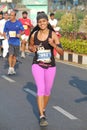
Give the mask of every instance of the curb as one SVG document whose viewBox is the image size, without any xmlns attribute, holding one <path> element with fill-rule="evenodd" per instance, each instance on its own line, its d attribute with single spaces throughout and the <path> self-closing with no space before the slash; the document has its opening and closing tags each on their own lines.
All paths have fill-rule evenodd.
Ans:
<svg viewBox="0 0 87 130">
<path fill-rule="evenodd" d="M 63 56 L 60 56 L 58 53 L 56 56 L 57 59 L 61 60 L 75 63 L 85 65 L 87 65 L 87 55 L 82 55 L 84 54 L 80 55 L 82 54 L 71 53 L 73 52 L 67 52 L 65 50 Z"/>
</svg>

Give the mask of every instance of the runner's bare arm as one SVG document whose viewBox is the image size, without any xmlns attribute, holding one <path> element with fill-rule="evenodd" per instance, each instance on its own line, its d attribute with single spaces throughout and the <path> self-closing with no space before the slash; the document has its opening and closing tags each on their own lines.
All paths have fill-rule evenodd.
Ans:
<svg viewBox="0 0 87 130">
<path fill-rule="evenodd" d="M 21 38 L 21 35 L 25 34 L 24 33 L 24 31 L 21 31 L 20 33 L 16 35 L 16 37 Z"/>
<path fill-rule="evenodd" d="M 7 38 L 6 35 L 5 31 L 3 34 L 3 35 L 5 39 Z"/>
<path fill-rule="evenodd" d="M 36 52 L 37 51 L 37 47 L 34 45 L 34 32 L 31 36 L 30 41 L 29 39 L 29 44 L 28 49 L 32 52 Z"/>
<path fill-rule="evenodd" d="M 55 32 L 52 32 L 52 38 L 49 38 L 48 41 L 51 46 L 55 48 L 57 52 L 61 55 L 63 55 L 63 50 L 60 46 L 59 38 L 58 37 Z"/>
</svg>

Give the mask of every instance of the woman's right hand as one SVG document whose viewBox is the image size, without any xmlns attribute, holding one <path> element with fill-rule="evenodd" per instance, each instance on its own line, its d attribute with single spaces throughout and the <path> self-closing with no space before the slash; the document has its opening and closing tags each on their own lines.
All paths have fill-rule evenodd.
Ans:
<svg viewBox="0 0 87 130">
<path fill-rule="evenodd" d="M 37 46 L 35 45 L 31 46 L 29 46 L 29 50 L 32 52 L 36 52 L 37 50 Z"/>
</svg>

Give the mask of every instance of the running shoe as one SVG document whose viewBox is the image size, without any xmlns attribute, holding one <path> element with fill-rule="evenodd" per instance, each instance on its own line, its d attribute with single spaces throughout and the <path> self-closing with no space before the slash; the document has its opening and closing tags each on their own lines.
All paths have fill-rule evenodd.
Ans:
<svg viewBox="0 0 87 130">
<path fill-rule="evenodd" d="M 12 74 L 16 74 L 16 70 L 15 72 L 14 68 L 12 68 Z"/>
<path fill-rule="evenodd" d="M 12 75 L 13 73 L 11 68 L 9 68 L 8 71 L 8 75 Z"/>
<path fill-rule="evenodd" d="M 15 72 L 14 68 L 10 67 L 8 70 L 8 75 L 11 75 L 16 74 L 16 70 Z"/>
<path fill-rule="evenodd" d="M 48 123 L 45 117 L 46 116 L 44 116 L 40 118 L 40 126 L 42 126 L 43 127 L 48 125 Z"/>
</svg>

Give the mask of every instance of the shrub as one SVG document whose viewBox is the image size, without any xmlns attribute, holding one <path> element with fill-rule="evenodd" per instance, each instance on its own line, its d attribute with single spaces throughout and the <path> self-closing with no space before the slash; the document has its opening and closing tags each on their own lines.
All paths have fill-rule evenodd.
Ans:
<svg viewBox="0 0 87 130">
<path fill-rule="evenodd" d="M 79 12 L 79 9 L 76 13 L 77 19 L 82 20 L 83 20 L 86 14 L 86 11 L 82 11 L 80 10 Z"/>
<path fill-rule="evenodd" d="M 61 40 L 62 45 L 65 51 L 68 51 L 77 53 L 82 54 L 86 54 L 87 56 L 87 41 L 86 40 L 76 39 L 78 40 L 73 40 L 69 41 L 71 40 L 64 37 L 62 37 Z"/>
<path fill-rule="evenodd" d="M 77 22 L 78 24 L 77 19 L 75 15 L 76 14 L 73 14 L 69 12 L 68 12 L 62 16 L 60 22 L 59 20 L 59 25 L 61 28 L 63 32 L 72 32 L 77 30 Z"/>
<path fill-rule="evenodd" d="M 65 11 L 61 10 L 63 11 L 59 10 L 55 13 L 55 18 L 59 20 L 61 19 L 61 18 L 65 13 Z"/>
<path fill-rule="evenodd" d="M 87 33 L 87 15 L 86 15 L 83 20 L 81 25 L 80 26 L 79 31 L 82 32 L 83 32 Z"/>
</svg>

